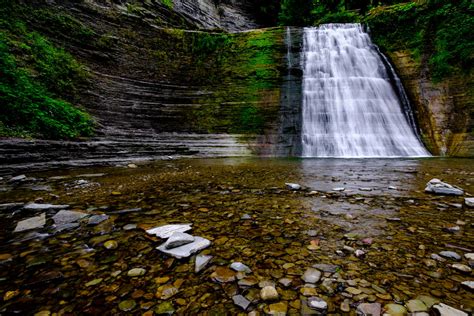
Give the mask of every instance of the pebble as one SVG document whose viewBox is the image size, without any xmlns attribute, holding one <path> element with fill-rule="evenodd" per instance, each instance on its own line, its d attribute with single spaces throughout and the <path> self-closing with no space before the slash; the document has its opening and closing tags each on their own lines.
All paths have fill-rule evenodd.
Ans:
<svg viewBox="0 0 474 316">
<path fill-rule="evenodd" d="M 195 265 L 195 272 L 198 273 L 204 269 L 213 257 L 214 256 L 206 255 L 198 255 L 196 256 Z"/>
<path fill-rule="evenodd" d="M 461 284 L 466 288 L 471 290 L 472 292 L 474 289 L 474 281 L 463 281 Z"/>
<path fill-rule="evenodd" d="M 443 258 L 437 254 L 431 254 L 431 258 L 437 261 L 441 262 L 445 262 L 447 260 Z"/>
<path fill-rule="evenodd" d="M 173 305 L 172 302 L 167 301 L 161 303 L 154 309 L 154 313 L 157 315 L 171 315 L 175 313 L 175 310 Z"/>
<path fill-rule="evenodd" d="M 103 280 L 103 278 L 98 278 L 96 279 L 95 279 L 85 284 L 86 287 L 93 286 L 98 284 L 102 282 Z"/>
<path fill-rule="evenodd" d="M 301 185 L 294 183 L 285 183 L 285 184 L 288 189 L 296 191 L 301 189 Z"/>
<path fill-rule="evenodd" d="M 278 303 L 270 304 L 268 307 L 268 311 L 266 311 L 266 314 L 271 315 L 275 315 L 282 316 L 287 314 L 288 308 L 288 304 L 285 302 L 280 302 Z"/>
<path fill-rule="evenodd" d="M 284 286 L 285 287 L 286 287 L 290 286 L 293 281 L 292 279 L 288 278 L 280 278 L 278 282 Z"/>
<path fill-rule="evenodd" d="M 474 260 L 474 253 L 468 253 L 464 254 L 465 258 L 468 260 Z"/>
<path fill-rule="evenodd" d="M 472 272 L 472 270 L 469 266 L 462 264 L 456 263 L 451 265 L 452 268 L 464 273 L 468 273 Z"/>
<path fill-rule="evenodd" d="M 318 270 L 314 268 L 308 268 L 305 272 L 301 278 L 307 283 L 317 283 L 320 279 L 322 274 L 321 271 Z"/>
<path fill-rule="evenodd" d="M 461 256 L 455 252 L 451 251 L 441 251 L 439 254 L 440 256 L 451 259 L 456 260 L 461 260 Z"/>
<path fill-rule="evenodd" d="M 357 310 L 357 315 L 366 316 L 380 316 L 381 314 L 381 304 L 379 303 L 363 303 L 358 305 Z"/>
<path fill-rule="evenodd" d="M 240 262 L 233 262 L 229 267 L 235 271 L 240 272 L 251 273 L 252 271 L 248 266 Z"/>
<path fill-rule="evenodd" d="M 407 302 L 406 303 L 406 307 L 408 311 L 412 313 L 421 312 L 427 312 L 428 310 L 427 306 L 424 303 L 424 302 L 418 299 L 414 299 Z"/>
<path fill-rule="evenodd" d="M 406 316 L 408 312 L 407 313 L 407 309 L 402 305 L 396 304 L 391 303 L 384 306 L 384 315 L 397 316 Z"/>
<path fill-rule="evenodd" d="M 324 272 L 331 273 L 335 273 L 340 267 L 339 265 L 327 264 L 314 264 L 312 267 Z"/>
<path fill-rule="evenodd" d="M 105 248 L 111 250 L 118 248 L 118 244 L 117 241 L 113 240 L 109 240 L 105 242 L 104 245 Z"/>
<path fill-rule="evenodd" d="M 43 213 L 41 215 L 29 218 L 18 222 L 14 231 L 15 232 L 22 232 L 28 230 L 42 228 L 46 223 L 46 215 L 47 214 Z"/>
<path fill-rule="evenodd" d="M 348 293 L 349 293 L 353 295 L 357 295 L 362 293 L 363 292 L 359 289 L 353 287 L 349 287 L 344 290 Z"/>
<path fill-rule="evenodd" d="M 337 192 L 341 192 L 345 190 L 345 188 L 343 187 L 335 187 L 337 188 L 333 188 L 332 190 Z"/>
<path fill-rule="evenodd" d="M 22 174 L 23 175 L 20 175 L 13 177 L 8 180 L 8 182 L 13 183 L 11 182 L 16 182 L 21 181 L 26 179 L 26 175 Z"/>
<path fill-rule="evenodd" d="M 341 311 L 346 312 L 350 312 L 350 301 L 349 299 L 345 299 L 343 300 L 345 301 L 341 302 L 340 307 Z"/>
<path fill-rule="evenodd" d="M 104 214 L 100 214 L 98 215 L 94 215 L 88 218 L 88 220 L 87 224 L 90 225 L 95 225 L 99 224 L 104 221 L 108 219 L 109 217 L 108 215 Z"/>
<path fill-rule="evenodd" d="M 135 301 L 133 300 L 126 300 L 119 303 L 119 309 L 122 311 L 127 312 L 133 310 L 136 306 L 137 305 Z"/>
<path fill-rule="evenodd" d="M 123 225 L 123 229 L 127 231 L 129 230 L 133 230 L 137 228 L 137 224 L 128 224 L 124 226 Z"/>
<path fill-rule="evenodd" d="M 327 310 L 328 306 L 327 302 L 322 299 L 318 297 L 311 297 L 309 298 L 308 299 L 308 307 L 311 307 L 309 308 L 317 310 L 321 312 L 322 312 Z"/>
<path fill-rule="evenodd" d="M 439 303 L 439 300 L 429 296 L 425 295 L 421 295 L 417 297 L 417 299 L 422 301 L 427 307 L 427 308 L 431 308 L 434 305 Z"/>
<path fill-rule="evenodd" d="M 442 303 L 433 306 L 433 310 L 436 310 L 438 315 L 443 316 L 468 316 L 468 314 L 462 311 L 456 309 L 452 307 Z"/>
<path fill-rule="evenodd" d="M 366 253 L 365 251 L 359 249 L 355 251 L 354 254 L 355 256 L 359 258 L 364 256 Z"/>
<path fill-rule="evenodd" d="M 253 218 L 248 214 L 244 214 L 243 216 L 242 214 L 241 220 L 250 220 Z"/>
<path fill-rule="evenodd" d="M 59 205 L 47 204 L 29 203 L 30 204 L 26 204 L 23 208 L 26 210 L 41 210 L 60 209 L 64 209 L 69 207 L 69 205 Z"/>
<path fill-rule="evenodd" d="M 467 207 L 474 208 L 474 197 L 469 197 L 471 198 L 465 198 L 464 200 L 465 204 Z"/>
<path fill-rule="evenodd" d="M 269 301 L 278 299 L 279 295 L 275 287 L 271 286 L 265 286 L 265 287 L 261 289 L 260 294 L 261 299 L 265 301 Z"/>
<path fill-rule="evenodd" d="M 172 233 L 168 239 L 163 245 L 166 249 L 171 249 L 184 245 L 191 243 L 195 241 L 195 239 L 192 235 L 185 233 L 176 231 Z"/>
<path fill-rule="evenodd" d="M 142 276 L 146 274 L 146 270 L 142 268 L 133 268 L 127 272 L 127 275 L 130 277 L 137 277 Z"/>
<path fill-rule="evenodd" d="M 236 273 L 226 267 L 219 266 L 216 269 L 211 275 L 210 277 L 215 281 L 220 283 L 224 283 L 233 282 L 236 278 Z"/>
<path fill-rule="evenodd" d="M 236 295 L 232 297 L 232 299 L 235 305 L 239 306 L 241 308 L 245 311 L 249 306 L 251 302 L 243 296 L 241 295 Z"/>
</svg>

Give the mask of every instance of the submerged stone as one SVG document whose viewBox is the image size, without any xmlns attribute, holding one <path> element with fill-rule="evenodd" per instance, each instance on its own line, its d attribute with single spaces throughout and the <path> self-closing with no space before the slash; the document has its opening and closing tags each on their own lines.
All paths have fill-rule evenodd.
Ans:
<svg viewBox="0 0 474 316">
<path fill-rule="evenodd" d="M 461 260 L 461 256 L 455 252 L 451 251 L 441 251 L 439 254 L 440 256 L 451 259 L 456 260 Z"/>
<path fill-rule="evenodd" d="M 119 303 L 119 309 L 122 311 L 127 312 L 133 310 L 136 306 L 137 305 L 135 301 L 133 300 L 126 300 Z"/>
<path fill-rule="evenodd" d="M 41 215 L 29 218 L 25 220 L 18 222 L 14 231 L 15 232 L 20 232 L 28 230 L 42 228 L 46 223 L 46 215 L 47 214 L 43 213 Z"/>
<path fill-rule="evenodd" d="M 192 235 L 185 233 L 174 231 L 168 239 L 163 245 L 166 249 L 170 249 L 178 247 L 187 244 L 192 243 L 195 239 Z"/>
<path fill-rule="evenodd" d="M 89 218 L 87 222 L 88 225 L 95 225 L 99 224 L 104 221 L 110 218 L 109 217 L 109 216 L 105 214 L 97 214 L 99 215 L 94 215 Z"/>
<path fill-rule="evenodd" d="M 408 311 L 407 310 L 403 305 L 395 304 L 391 303 L 393 304 L 388 304 L 384 306 L 384 315 L 386 314 L 392 316 L 403 316 L 407 315 Z"/>
<path fill-rule="evenodd" d="M 381 304 L 379 303 L 363 303 L 358 305 L 357 310 L 357 315 L 364 316 L 380 316 L 381 314 Z"/>
<path fill-rule="evenodd" d="M 308 268 L 305 272 L 301 278 L 306 282 L 309 283 L 316 283 L 320 280 L 321 276 L 321 271 L 318 270 L 314 268 Z"/>
<path fill-rule="evenodd" d="M 236 278 L 236 273 L 233 271 L 225 267 L 220 266 L 216 268 L 216 269 L 211 275 L 210 277 L 215 281 L 220 283 L 224 283 L 233 282 Z"/>
<path fill-rule="evenodd" d="M 69 205 L 61 205 L 45 204 L 33 203 L 29 203 L 24 206 L 23 209 L 28 210 L 41 210 L 60 209 L 64 209 L 69 207 Z"/>
<path fill-rule="evenodd" d="M 127 272 L 127 275 L 130 277 L 135 277 L 142 276 L 146 274 L 146 270 L 142 268 L 133 268 Z"/>
<path fill-rule="evenodd" d="M 245 311 L 247 309 L 251 302 L 244 297 L 245 296 L 240 295 L 236 295 L 232 297 L 234 304 L 238 306 Z"/>
<path fill-rule="evenodd" d="M 406 306 L 409 312 L 413 313 L 422 312 L 427 312 L 428 310 L 428 308 L 422 300 L 416 299 L 414 299 L 407 302 L 406 301 Z"/>
<path fill-rule="evenodd" d="M 285 183 L 286 187 L 291 190 L 299 190 L 301 189 L 301 185 L 294 183 Z"/>
<path fill-rule="evenodd" d="M 460 310 L 454 308 L 445 304 L 441 303 L 433 306 L 433 310 L 436 310 L 438 315 L 443 316 L 468 316 L 468 314 Z"/>
<path fill-rule="evenodd" d="M 169 224 L 171 225 L 166 225 L 146 230 L 147 233 L 151 235 L 155 235 L 160 238 L 165 239 L 169 238 L 174 232 L 181 232 L 183 233 L 192 229 L 191 226 L 193 224 Z"/>
<path fill-rule="evenodd" d="M 195 237 L 195 240 L 191 243 L 186 244 L 175 248 L 170 249 L 166 249 L 164 244 L 156 248 L 157 249 L 162 252 L 179 259 L 188 257 L 195 253 L 208 247 L 211 245 L 211 242 L 207 239 L 200 237 Z"/>
<path fill-rule="evenodd" d="M 260 294 L 261 299 L 265 301 L 275 300 L 278 299 L 279 295 L 275 287 L 271 286 L 265 286 L 265 287 L 261 289 Z"/>
<path fill-rule="evenodd" d="M 171 315 L 175 313 L 175 310 L 173 305 L 172 302 L 166 301 L 168 302 L 163 302 L 161 303 L 155 308 L 154 313 L 158 315 Z"/>
<path fill-rule="evenodd" d="M 472 197 L 468 198 L 464 198 L 466 199 L 464 201 L 466 206 L 472 208 L 474 208 L 474 198 Z"/>
<path fill-rule="evenodd" d="M 233 262 L 229 267 L 235 271 L 240 272 L 250 273 L 252 272 L 250 268 L 244 264 L 240 262 Z"/>
<path fill-rule="evenodd" d="M 196 256 L 195 265 L 195 272 L 198 273 L 203 270 L 213 257 L 214 256 L 206 255 L 198 255 Z"/>
<path fill-rule="evenodd" d="M 56 225 L 60 225 L 77 221 L 78 220 L 89 215 L 89 214 L 84 213 L 82 212 L 65 210 L 61 210 L 52 217 Z"/>
</svg>

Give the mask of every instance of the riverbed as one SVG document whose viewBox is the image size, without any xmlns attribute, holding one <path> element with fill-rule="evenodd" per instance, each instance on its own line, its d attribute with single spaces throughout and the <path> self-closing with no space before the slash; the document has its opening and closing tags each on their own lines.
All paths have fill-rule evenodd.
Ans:
<svg viewBox="0 0 474 316">
<path fill-rule="evenodd" d="M 307 307 L 308 299 L 316 297 L 326 301 L 328 314 L 355 313 L 360 303 L 379 303 L 382 308 L 388 304 L 409 305 L 410 300 L 422 301 L 428 311 L 432 304 L 441 302 L 457 309 L 472 312 L 474 308 L 473 290 L 461 282 L 473 281 L 473 261 L 469 254 L 474 252 L 474 210 L 464 205 L 464 199 L 474 192 L 474 163 L 468 159 L 280 159 L 228 158 L 167 160 L 152 163 L 109 167 L 54 170 L 26 174 L 13 182 L 8 175 L 0 181 L 0 203 L 12 203 L 1 211 L 0 294 L 3 298 L 0 308 L 2 314 L 58 313 L 62 315 L 105 314 L 154 314 L 205 315 L 284 313 L 297 315 L 315 311 Z M 195 255 L 182 259 L 173 258 L 155 249 L 165 241 L 147 233 L 147 229 L 163 225 L 192 223 L 190 234 L 211 240 L 211 245 L 199 254 L 213 257 L 199 272 L 195 272 Z M 53 218 L 61 209 L 25 210 L 24 205 L 34 202 L 38 204 L 66 205 L 62 208 L 85 214 L 79 220 L 55 226 Z M 465 196 L 439 196 L 424 192 L 425 184 L 434 177 L 464 189 Z M 47 221 L 42 227 L 16 232 L 17 222 L 44 214 Z M 261 289 L 270 286 L 277 290 L 277 297 L 264 299 Z M 237 272 L 228 267 L 237 261 L 250 268 L 245 272 Z M 322 273 L 316 282 L 306 279 L 308 269 Z M 438 254 L 448 250 L 459 255 L 457 260 Z M 299 184 L 301 188 L 291 189 L 285 183 Z"/>
</svg>

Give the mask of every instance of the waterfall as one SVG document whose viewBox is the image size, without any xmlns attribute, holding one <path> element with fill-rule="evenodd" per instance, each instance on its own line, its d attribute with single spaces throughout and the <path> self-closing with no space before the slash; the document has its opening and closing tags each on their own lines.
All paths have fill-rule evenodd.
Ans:
<svg viewBox="0 0 474 316">
<path fill-rule="evenodd" d="M 304 33 L 302 67 L 303 71 L 302 141 L 302 156 L 307 157 L 421 157 L 430 156 L 417 136 L 416 129 L 411 119 L 411 114 L 405 104 L 403 87 L 399 86 L 400 91 L 395 90 L 392 80 L 398 85 L 399 79 L 389 65 L 360 24 L 328 24 L 315 28 L 305 28 Z"/>
</svg>

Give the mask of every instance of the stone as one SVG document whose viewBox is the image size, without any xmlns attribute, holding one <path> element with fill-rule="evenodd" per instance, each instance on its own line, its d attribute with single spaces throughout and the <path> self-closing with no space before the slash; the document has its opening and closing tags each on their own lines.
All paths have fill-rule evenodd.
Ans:
<svg viewBox="0 0 474 316">
<path fill-rule="evenodd" d="M 441 316 L 468 316 L 468 314 L 464 312 L 447 305 L 442 303 L 438 304 L 433 306 L 433 310 L 436 310 L 438 315 Z"/>
<path fill-rule="evenodd" d="M 109 240 L 105 242 L 104 245 L 105 248 L 111 250 L 118 248 L 118 244 L 117 241 L 113 240 Z"/>
<path fill-rule="evenodd" d="M 216 269 L 211 275 L 210 277 L 215 281 L 220 283 L 224 283 L 233 282 L 236 278 L 236 272 L 235 272 L 225 267 L 220 266 L 216 268 Z"/>
<path fill-rule="evenodd" d="M 13 177 L 8 180 L 8 182 L 12 183 L 14 182 L 18 182 L 26 179 L 27 178 L 26 175 L 22 174 L 23 175 L 20 175 Z"/>
<path fill-rule="evenodd" d="M 154 313 L 157 315 L 173 315 L 175 312 L 174 306 L 173 306 L 172 302 L 167 301 L 161 303 L 154 309 Z"/>
<path fill-rule="evenodd" d="M 94 286 L 101 283 L 103 280 L 103 278 L 99 278 L 95 279 L 85 284 L 86 287 Z"/>
<path fill-rule="evenodd" d="M 322 299 L 318 297 L 309 297 L 307 303 L 308 307 L 312 309 L 316 310 L 320 312 L 324 312 L 327 310 L 328 306 L 327 302 Z"/>
<path fill-rule="evenodd" d="M 175 295 L 179 292 L 179 287 L 169 284 L 165 284 L 167 285 L 160 286 L 157 290 L 156 294 L 155 295 L 156 297 L 163 300 L 167 300 Z"/>
<path fill-rule="evenodd" d="M 211 260 L 213 257 L 214 256 L 206 255 L 198 255 L 196 256 L 195 265 L 195 272 L 198 273 L 204 269 Z"/>
<path fill-rule="evenodd" d="M 137 224 L 128 224 L 124 226 L 123 225 L 123 229 L 127 231 L 129 230 L 133 230 L 137 228 Z"/>
<path fill-rule="evenodd" d="M 406 306 L 407 310 L 411 313 L 423 312 L 427 312 L 428 310 L 428 308 L 422 300 L 417 299 L 413 299 L 406 302 Z"/>
<path fill-rule="evenodd" d="M 129 209 L 125 209 L 109 212 L 109 214 L 125 214 L 138 212 L 142 211 L 142 208 L 133 208 Z M 119 195 L 122 193 L 118 192 L 114 192 L 117 193 L 114 195 Z M 114 193 L 113 191 L 112 193 Z"/>
<path fill-rule="evenodd" d="M 460 284 L 467 289 L 468 289 L 472 291 L 474 290 L 474 281 L 464 281 Z"/>
<path fill-rule="evenodd" d="M 314 268 L 308 268 L 305 272 L 301 278 L 304 281 L 307 283 L 316 283 L 320 280 L 322 272 Z"/>
<path fill-rule="evenodd" d="M 94 215 L 88 218 L 87 224 L 90 225 L 95 225 L 99 224 L 104 221 L 110 218 L 109 217 L 109 216 L 105 214 L 101 214 L 97 215 Z"/>
<path fill-rule="evenodd" d="M 397 316 L 403 316 L 407 315 L 408 311 L 407 310 L 404 306 L 399 304 L 395 304 L 391 303 L 384 306 L 384 315 Z"/>
<path fill-rule="evenodd" d="M 340 192 L 344 191 L 346 189 L 343 187 L 336 187 L 332 189 L 333 191 Z"/>
<path fill-rule="evenodd" d="M 349 287 L 345 289 L 346 292 L 351 294 L 353 295 L 357 295 L 362 293 L 362 291 L 360 289 L 352 287 Z"/>
<path fill-rule="evenodd" d="M 130 277 L 137 277 L 142 276 L 146 274 L 146 270 L 142 268 L 133 268 L 127 272 L 127 275 Z"/>
<path fill-rule="evenodd" d="M 28 230 L 42 228 L 46 223 L 46 215 L 47 214 L 43 213 L 41 215 L 29 218 L 18 222 L 14 231 L 15 232 L 20 232 Z"/>
<path fill-rule="evenodd" d="M 425 192 L 441 195 L 455 195 L 459 196 L 464 194 L 463 190 L 459 188 L 449 184 L 441 181 L 441 180 L 435 178 L 435 179 L 430 180 L 427 184 L 425 190 Z"/>
<path fill-rule="evenodd" d="M 33 203 L 29 203 L 24 206 L 23 209 L 28 210 L 45 210 L 64 209 L 69 207 L 69 205 L 61 205 L 45 204 Z"/>
<path fill-rule="evenodd" d="M 234 304 L 238 306 L 245 311 L 249 306 L 251 302 L 244 297 L 245 296 L 240 295 L 236 295 L 232 297 Z"/>
<path fill-rule="evenodd" d="M 447 259 L 443 258 L 437 254 L 431 254 L 430 258 L 431 257 L 434 260 L 441 262 L 445 262 L 446 260 Z"/>
<path fill-rule="evenodd" d="M 61 210 L 52 217 L 56 225 L 60 225 L 75 222 L 84 217 L 90 215 L 82 212 L 65 210 Z"/>
<path fill-rule="evenodd" d="M 464 257 L 468 260 L 474 260 L 474 253 L 468 253 L 464 254 Z"/>
<path fill-rule="evenodd" d="M 359 190 L 362 191 L 371 191 L 374 189 L 367 187 L 360 187 Z"/>
<path fill-rule="evenodd" d="M 465 205 L 470 208 L 474 208 L 474 197 L 469 197 L 471 198 L 465 198 L 464 201 Z"/>
<path fill-rule="evenodd" d="M 456 260 L 461 260 L 461 256 L 455 252 L 451 251 L 441 251 L 439 254 L 440 256 L 451 259 Z"/>
<path fill-rule="evenodd" d="M 358 250 L 355 250 L 354 255 L 359 258 L 363 257 L 364 255 L 365 257 L 366 252 L 360 249 L 356 249 Z"/>
<path fill-rule="evenodd" d="M 434 305 L 440 303 L 439 300 L 430 296 L 424 295 L 419 295 L 417 298 L 417 299 L 422 301 L 427 307 L 428 309 L 432 307 Z"/>
<path fill-rule="evenodd" d="M 243 216 L 242 214 L 241 220 L 250 220 L 253 218 L 248 214 L 244 214 Z"/>
<path fill-rule="evenodd" d="M 165 239 L 169 238 L 174 232 L 181 232 L 183 233 L 192 229 L 191 226 L 193 224 L 172 224 L 170 225 L 166 225 L 146 230 L 147 233 L 151 235 L 155 235 L 160 238 Z"/>
<path fill-rule="evenodd" d="M 361 303 L 363 304 L 359 304 L 356 311 L 357 315 L 364 316 L 380 316 L 381 314 L 381 304 L 379 303 Z"/>
<path fill-rule="evenodd" d="M 137 305 L 135 301 L 133 300 L 126 300 L 119 303 L 119 308 L 121 311 L 128 312 L 134 309 L 136 306 Z"/>
<path fill-rule="evenodd" d="M 281 302 L 277 303 L 271 304 L 268 306 L 268 310 L 266 310 L 266 314 L 271 315 L 284 316 L 287 314 L 288 308 L 288 304 L 285 302 Z"/>
<path fill-rule="evenodd" d="M 166 249 L 171 249 L 184 245 L 191 243 L 196 239 L 191 235 L 186 233 L 176 231 L 172 233 L 168 239 L 163 245 Z"/>
<path fill-rule="evenodd" d="M 279 297 L 279 295 L 275 287 L 271 286 L 265 286 L 265 287 L 261 289 L 260 294 L 261 299 L 265 301 L 277 300 Z"/>
<path fill-rule="evenodd" d="M 341 266 L 330 264 L 314 264 L 312 267 L 321 271 L 331 273 L 335 273 L 340 267 Z"/>
<path fill-rule="evenodd" d="M 233 262 L 229 267 L 235 271 L 240 272 L 250 273 L 252 272 L 250 268 L 244 264 L 240 262 Z"/>
<path fill-rule="evenodd" d="M 279 283 L 285 287 L 286 287 L 290 286 L 293 281 L 292 279 L 288 278 L 282 278 L 278 280 Z"/>
<path fill-rule="evenodd" d="M 175 248 L 170 249 L 166 249 L 164 245 L 155 248 L 162 252 L 169 255 L 179 259 L 185 258 L 190 256 L 193 254 L 210 246 L 211 242 L 207 239 L 200 237 L 195 237 L 195 240 L 191 243 L 186 244 Z"/>
<path fill-rule="evenodd" d="M 299 190 L 301 189 L 301 185 L 294 183 L 285 183 L 286 187 L 291 190 Z"/>
<path fill-rule="evenodd" d="M 472 272 L 472 270 L 469 266 L 462 264 L 456 263 L 451 265 L 452 268 L 464 273 L 468 273 Z"/>
<path fill-rule="evenodd" d="M 5 204 L 0 204 L 0 211 L 10 211 L 18 209 L 22 207 L 23 207 L 24 203 L 3 203 Z"/>
<path fill-rule="evenodd" d="M 345 313 L 350 312 L 350 301 L 349 299 L 345 299 L 343 300 L 345 301 L 341 302 L 340 307 L 341 311 L 345 312 L 347 312 Z"/>
</svg>

